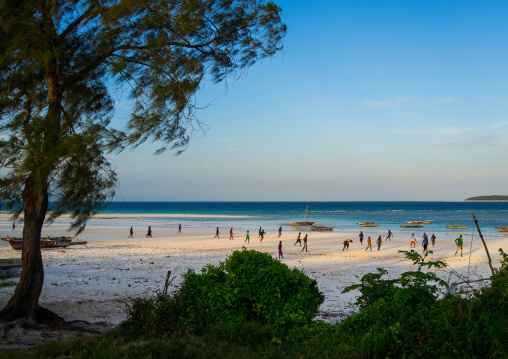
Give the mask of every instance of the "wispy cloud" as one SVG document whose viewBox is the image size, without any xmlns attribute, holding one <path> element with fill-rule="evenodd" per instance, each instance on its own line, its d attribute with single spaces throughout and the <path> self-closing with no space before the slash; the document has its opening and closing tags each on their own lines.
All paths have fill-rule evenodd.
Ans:
<svg viewBox="0 0 508 359">
<path fill-rule="evenodd" d="M 404 103 L 412 101 L 412 99 L 405 97 L 398 97 L 388 100 L 378 101 L 368 100 L 364 100 L 362 103 L 364 107 L 375 109 L 387 109 L 396 107 Z"/>
<path fill-rule="evenodd" d="M 404 147 L 449 148 L 468 149 L 488 147 L 508 148 L 508 140 L 504 136 L 496 135 L 481 135 L 479 136 L 471 136 L 459 138 L 449 139 L 440 141 L 428 142 L 419 142 L 407 143 L 402 146 Z"/>
<path fill-rule="evenodd" d="M 426 129 L 392 129 L 387 131 L 390 133 L 400 135 L 434 135 L 438 136 L 457 135 L 469 133 L 477 133 L 481 131 L 496 129 L 499 129 L 504 127 L 508 127 L 508 121 L 506 122 L 494 123 L 483 126 L 475 127 L 465 127 L 443 126 L 439 126 Z"/>
<path fill-rule="evenodd" d="M 495 123 L 488 126 L 490 128 L 495 129 L 504 127 L 508 126 L 508 121 L 505 122 Z"/>
</svg>

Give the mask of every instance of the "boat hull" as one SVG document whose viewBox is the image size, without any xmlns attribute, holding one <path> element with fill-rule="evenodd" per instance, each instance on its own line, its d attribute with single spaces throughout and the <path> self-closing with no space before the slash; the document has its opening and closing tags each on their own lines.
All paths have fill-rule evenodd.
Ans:
<svg viewBox="0 0 508 359">
<path fill-rule="evenodd" d="M 301 222 L 291 222 L 290 225 L 293 226 L 311 226 L 317 221 L 305 221 Z"/>
<path fill-rule="evenodd" d="M 334 227 L 317 226 L 311 226 L 310 229 L 314 231 L 332 231 Z"/>
</svg>

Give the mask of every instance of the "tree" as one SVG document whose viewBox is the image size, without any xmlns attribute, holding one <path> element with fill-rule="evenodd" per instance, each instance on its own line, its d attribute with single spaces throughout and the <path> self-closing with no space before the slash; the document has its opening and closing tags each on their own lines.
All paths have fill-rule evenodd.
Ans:
<svg viewBox="0 0 508 359">
<path fill-rule="evenodd" d="M 24 222 L 21 278 L 12 297 L 0 314 L 0 321 L 26 318 L 32 322 L 62 323 L 61 317 L 37 305 L 43 282 L 43 269 L 39 242 L 44 221 L 51 221 L 64 213 L 70 213 L 73 219 L 71 230 L 82 231 L 88 218 L 99 211 L 114 194 L 117 182 L 115 170 L 106 157 L 110 153 L 137 146 L 147 140 L 161 141 L 160 153 L 168 148 L 181 152 L 188 142 L 188 128 L 199 122 L 196 118 L 193 97 L 205 79 L 210 78 L 217 83 L 281 49 L 286 29 L 280 18 L 280 8 L 271 2 L 252 0 L 26 0 L 22 1 L 0 0 L 0 153 L 0 164 L 3 176 L 0 180 L 1 201 L 18 216 L 23 212 Z M 123 128 L 115 128 L 111 123 L 114 107 L 114 92 L 126 87 L 134 103 L 130 117 Z M 49 198 L 54 204 L 48 214 Z"/>
</svg>

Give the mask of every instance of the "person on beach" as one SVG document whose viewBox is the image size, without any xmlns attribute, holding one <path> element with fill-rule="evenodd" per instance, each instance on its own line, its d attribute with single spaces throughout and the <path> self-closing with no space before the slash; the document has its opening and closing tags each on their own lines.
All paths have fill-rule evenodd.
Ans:
<svg viewBox="0 0 508 359">
<path fill-rule="evenodd" d="M 359 235 L 359 239 L 361 246 L 363 243 L 364 236 L 362 230 Z"/>
<path fill-rule="evenodd" d="M 423 239 L 427 239 L 427 244 L 428 242 L 428 237 L 426 233 L 424 233 L 422 237 Z"/>
<path fill-rule="evenodd" d="M 282 246 L 282 242 L 280 240 L 279 242 L 278 248 L 279 254 L 279 259 L 281 259 L 282 258 L 283 260 Z"/>
<path fill-rule="evenodd" d="M 129 238 L 133 238 L 133 228 L 131 225 L 130 229 L 130 233 L 128 237 Z"/>
<path fill-rule="evenodd" d="M 389 230 L 385 240 L 386 241 L 390 240 L 391 242 L 392 234 L 391 230 Z"/>
<path fill-rule="evenodd" d="M 216 228 L 216 233 L 215 238 L 221 238 L 219 236 L 220 230 L 219 232 L 219 227 Z"/>
<path fill-rule="evenodd" d="M 382 238 L 381 235 L 380 235 L 377 240 L 378 250 L 379 251 L 383 241 L 382 242 Z"/>
<path fill-rule="evenodd" d="M 354 241 L 350 239 L 346 239 L 344 242 L 343 252 L 344 250 L 348 250 L 349 248 L 349 244 L 353 242 Z"/>
<path fill-rule="evenodd" d="M 179 224 L 178 231 L 179 234 L 181 234 L 181 224 Z"/>
<path fill-rule="evenodd" d="M 433 234 L 431 237 L 432 248 L 433 246 L 434 248 L 436 238 L 437 237 Z"/>
<path fill-rule="evenodd" d="M 266 233 L 263 229 L 260 234 L 261 235 L 260 242 L 264 239 L 264 234 Z"/>
<path fill-rule="evenodd" d="M 150 225 L 148 228 L 148 233 L 146 234 L 146 238 L 151 237 L 149 238 L 153 238 L 152 234 L 152 230 Z"/>
<path fill-rule="evenodd" d="M 12 228 L 13 232 L 15 229 L 15 221 L 13 221 Z"/>
<path fill-rule="evenodd" d="M 259 230 L 259 238 L 261 238 L 262 234 L 262 227 L 260 227 Z"/>
<path fill-rule="evenodd" d="M 428 246 L 428 241 L 429 241 L 427 236 L 425 235 L 424 234 L 424 238 L 422 242 L 423 249 L 423 253 L 424 255 L 426 251 Z"/>
<path fill-rule="evenodd" d="M 297 239 L 294 245 L 295 247 L 297 243 L 300 243 L 300 248 L 301 246 L 301 232 L 299 232 Z"/>
<path fill-rule="evenodd" d="M 230 232 L 230 240 L 233 240 L 234 238 L 233 230 L 231 227 Z"/>
<path fill-rule="evenodd" d="M 245 242 L 250 243 L 249 232 L 248 230 L 246 233 L 246 237 Z"/>
<path fill-rule="evenodd" d="M 455 256 L 460 249 L 461 255 L 462 258 L 463 254 L 463 239 L 461 234 L 459 237 L 459 238 L 456 239 L 455 242 L 457 246 L 457 251 L 455 252 Z"/>
<path fill-rule="evenodd" d="M 414 236 L 414 234 L 412 234 L 412 236 L 410 240 L 411 241 L 410 248 L 416 248 L 416 240 Z"/>
<path fill-rule="evenodd" d="M 372 250 L 372 241 L 370 236 L 368 236 L 367 243 L 367 247 L 365 251 L 367 251 L 370 247 L 371 252 Z"/>
<path fill-rule="evenodd" d="M 308 236 L 306 233 L 303 239 L 303 244 L 304 244 L 302 249 L 302 253 L 305 249 L 306 252 L 308 252 L 307 247 L 308 249 L 307 244 L 307 240 Z"/>
<path fill-rule="evenodd" d="M 278 230 L 279 234 L 278 233 L 278 237 L 281 237 L 282 231 L 282 227 L 280 226 Z"/>
</svg>

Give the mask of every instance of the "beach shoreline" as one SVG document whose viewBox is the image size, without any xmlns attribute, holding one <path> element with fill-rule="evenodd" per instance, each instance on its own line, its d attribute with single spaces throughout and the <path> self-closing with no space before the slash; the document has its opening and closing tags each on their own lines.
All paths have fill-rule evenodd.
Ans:
<svg viewBox="0 0 508 359">
<path fill-rule="evenodd" d="M 398 277 L 402 272 L 416 269 L 398 250 L 410 250 L 408 234 L 394 230 L 394 240 L 386 242 L 384 236 L 381 250 L 377 251 L 375 240 L 384 230 L 374 228 L 364 232 L 366 236 L 362 246 L 358 240 L 358 232 L 314 232 L 307 229 L 285 227 L 281 239 L 272 228 L 261 243 L 255 230 L 250 233 L 250 243 L 245 243 L 245 233 L 236 231 L 234 240 L 229 240 L 229 233 L 223 226 L 220 238 L 214 238 L 215 225 L 192 222 L 185 227 L 182 234 L 178 234 L 173 222 L 164 227 L 154 229 L 154 238 L 146 238 L 144 231 L 136 230 L 134 239 L 128 239 L 128 227 L 104 225 L 104 221 L 89 224 L 79 239 L 88 241 L 88 248 L 80 246 L 42 251 L 45 274 L 45 281 L 40 300 L 40 304 L 56 312 L 68 321 L 82 320 L 114 327 L 126 319 L 129 305 L 135 298 L 153 296 L 156 290 L 162 289 L 168 270 L 176 277 L 172 290 L 176 289 L 181 281 L 181 276 L 190 269 L 198 272 L 208 264 L 216 265 L 235 250 L 253 249 L 268 253 L 277 258 L 277 243 L 282 239 L 284 256 L 283 263 L 302 270 L 309 276 L 317 280 L 319 289 L 325 294 L 325 300 L 316 319 L 333 322 L 350 315 L 357 310 L 354 304 L 358 292 L 341 293 L 345 287 L 358 283 L 364 274 L 375 272 L 377 267 L 385 268 L 388 272 L 387 278 Z M 448 281 L 457 281 L 468 274 L 475 278 L 489 276 L 487 260 L 481 242 L 477 239 L 471 240 L 465 237 L 464 257 L 455 256 L 454 233 L 446 237 L 438 237 L 436 245 L 432 258 L 446 261 L 449 266 L 446 270 L 437 272 L 439 277 Z M 508 250 L 506 237 L 487 238 L 494 265 L 499 263 L 498 247 Z M 68 220 L 60 219 L 50 226 L 43 228 L 43 235 L 69 235 L 67 231 Z M 309 236 L 309 253 L 303 252 L 298 245 L 294 246 L 298 229 Z M 5 242 L 0 248 L 0 258 L 13 258 L 21 256 L 21 251 L 15 251 Z M 0 306 L 4 306 L 14 291 L 14 287 L 0 288 Z M 20 229 L 12 233 L 11 223 L 0 217 L 0 232 L 21 235 Z M 373 250 L 365 252 L 366 243 L 368 234 L 372 236 Z M 342 251 L 344 239 L 354 239 L 348 251 Z M 417 251 L 422 253 L 421 240 L 418 237 Z M 472 244 L 471 259 L 468 251 Z"/>
</svg>

